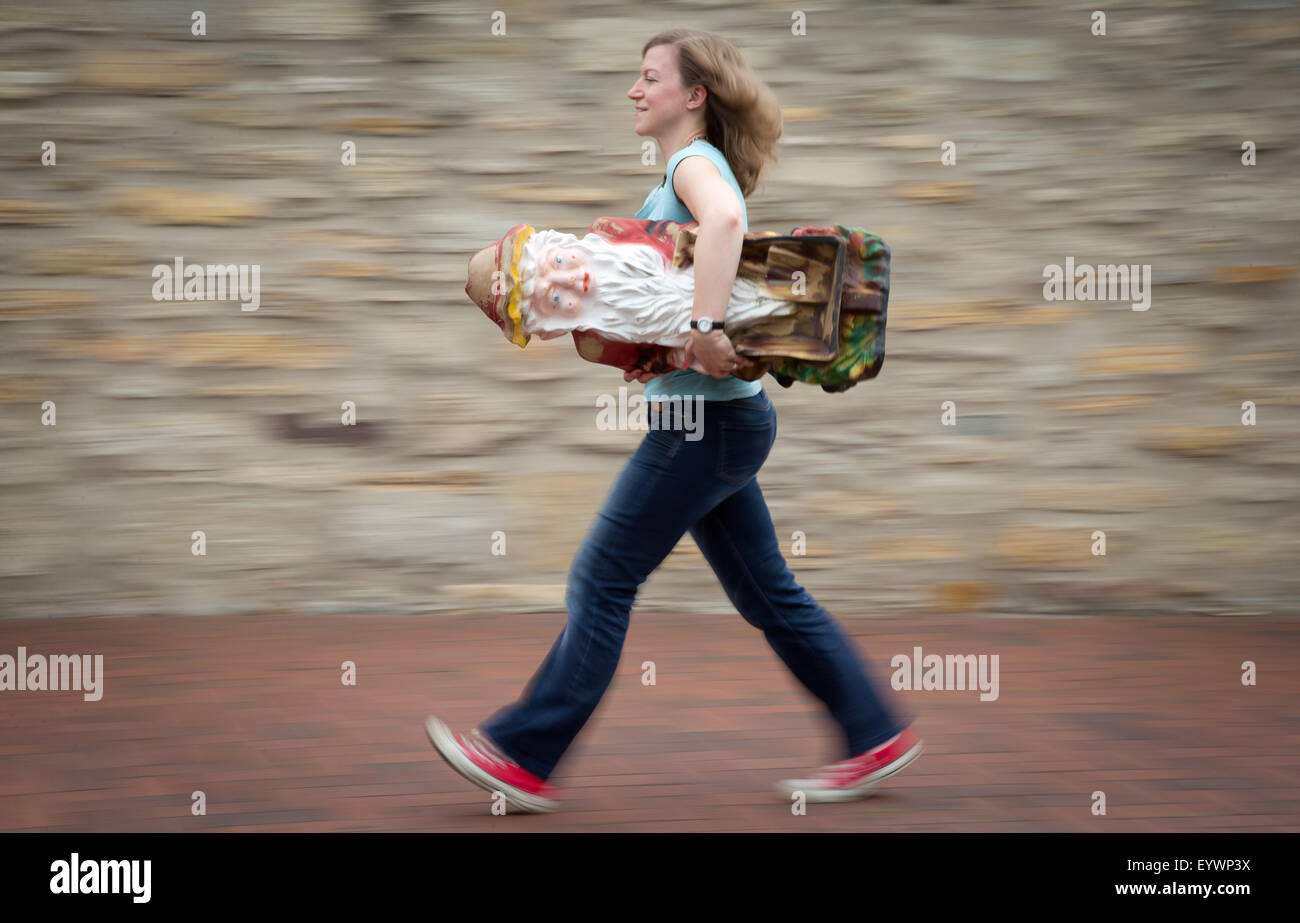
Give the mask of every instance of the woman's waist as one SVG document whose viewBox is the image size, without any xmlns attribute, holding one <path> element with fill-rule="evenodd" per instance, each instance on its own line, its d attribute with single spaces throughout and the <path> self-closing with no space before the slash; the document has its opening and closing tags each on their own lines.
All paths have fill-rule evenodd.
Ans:
<svg viewBox="0 0 1300 923">
<path fill-rule="evenodd" d="M 760 389 L 756 394 L 737 397 L 709 397 L 702 394 L 644 394 L 646 402 L 659 407 L 677 405 L 687 402 L 706 402 L 716 409 L 722 409 L 730 407 L 747 408 L 770 406 L 770 400 L 765 390 Z"/>
<path fill-rule="evenodd" d="M 730 376 L 722 378 L 715 378 L 696 371 L 683 369 L 671 372 L 648 381 L 644 389 L 644 399 L 649 402 L 664 402 L 674 400 L 693 400 L 700 398 L 711 403 L 721 404 L 754 397 L 762 392 L 762 385 L 756 381 L 748 381 Z"/>
</svg>

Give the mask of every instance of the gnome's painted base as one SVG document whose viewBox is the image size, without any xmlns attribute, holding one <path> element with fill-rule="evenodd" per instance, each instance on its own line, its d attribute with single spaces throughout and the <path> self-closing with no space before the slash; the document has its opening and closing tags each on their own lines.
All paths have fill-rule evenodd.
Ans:
<svg viewBox="0 0 1300 923">
<path fill-rule="evenodd" d="M 524 347 L 535 333 L 544 340 L 570 332 L 581 357 L 628 371 L 662 372 L 683 368 L 682 346 L 688 337 L 693 293 L 693 257 L 697 225 L 647 219 L 597 218 L 585 238 L 519 225 L 471 259 L 466 292 L 512 343 Z M 788 236 L 769 231 L 746 233 L 728 311 L 728 335 L 738 352 L 755 363 L 732 374 L 750 381 L 770 372 L 785 387 L 798 380 L 838 392 L 877 375 L 883 362 L 890 249 L 877 237 L 859 228 L 833 227 L 798 227 Z"/>
</svg>

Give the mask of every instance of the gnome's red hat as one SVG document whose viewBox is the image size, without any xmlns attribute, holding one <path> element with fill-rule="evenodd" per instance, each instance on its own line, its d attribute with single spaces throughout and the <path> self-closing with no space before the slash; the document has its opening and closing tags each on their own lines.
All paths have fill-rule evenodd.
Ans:
<svg viewBox="0 0 1300 923">
<path fill-rule="evenodd" d="M 477 252 L 469 261 L 466 293 L 501 330 L 508 340 L 521 347 L 526 346 L 531 336 L 522 330 L 520 259 L 524 246 L 535 230 L 530 225 L 520 224 L 512 228 L 497 242 Z"/>
</svg>

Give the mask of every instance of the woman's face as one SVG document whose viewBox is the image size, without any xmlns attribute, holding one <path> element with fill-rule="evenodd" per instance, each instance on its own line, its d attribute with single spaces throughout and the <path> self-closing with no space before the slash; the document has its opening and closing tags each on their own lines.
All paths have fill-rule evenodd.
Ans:
<svg viewBox="0 0 1300 923">
<path fill-rule="evenodd" d="M 673 124 L 685 114 L 689 93 L 682 85 L 677 67 L 676 52 L 673 46 L 664 44 L 651 47 L 644 54 L 640 77 L 627 94 L 636 107 L 635 130 L 638 135 L 656 137 L 664 135 Z"/>
</svg>

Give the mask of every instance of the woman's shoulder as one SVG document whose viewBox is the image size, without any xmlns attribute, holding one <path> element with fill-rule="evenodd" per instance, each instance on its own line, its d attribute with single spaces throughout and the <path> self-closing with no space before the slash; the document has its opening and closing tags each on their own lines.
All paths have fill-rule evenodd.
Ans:
<svg viewBox="0 0 1300 923">
<path fill-rule="evenodd" d="M 683 159 L 692 156 L 701 156 L 711 161 L 725 179 L 733 175 L 730 166 L 722 152 L 710 143 L 703 140 L 697 140 L 674 154 L 669 163 L 667 172 L 670 176 Z"/>
<path fill-rule="evenodd" d="M 665 179 L 672 184 L 672 194 L 678 202 L 682 201 L 676 190 L 675 170 L 680 162 L 687 157 L 697 155 L 704 157 L 713 163 L 719 174 L 734 190 L 740 202 L 745 230 L 748 230 L 747 208 L 743 193 L 725 156 L 720 150 L 710 143 L 701 139 L 694 142 L 676 153 L 670 162 L 666 171 Z"/>
<path fill-rule="evenodd" d="M 701 155 L 714 160 L 720 160 L 725 163 L 725 158 L 721 151 L 709 142 L 703 139 L 697 139 L 674 154 L 669 160 L 678 162 L 688 156 Z"/>
</svg>

